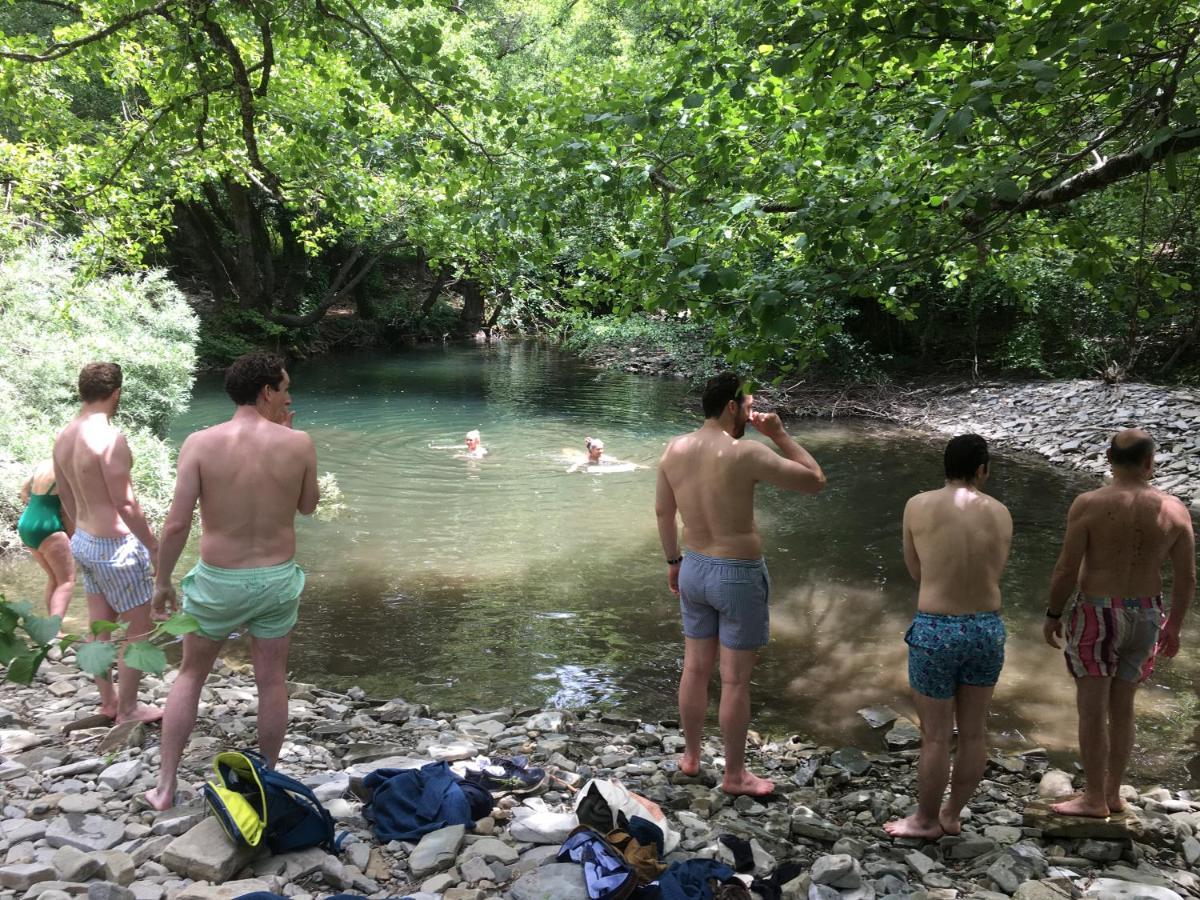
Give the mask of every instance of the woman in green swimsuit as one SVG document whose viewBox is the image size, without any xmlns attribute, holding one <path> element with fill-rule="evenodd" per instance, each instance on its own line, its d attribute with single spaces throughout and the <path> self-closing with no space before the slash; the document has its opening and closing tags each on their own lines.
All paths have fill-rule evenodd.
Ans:
<svg viewBox="0 0 1200 900">
<path fill-rule="evenodd" d="M 74 564 L 67 530 L 70 523 L 63 524 L 66 517 L 57 494 L 52 462 L 47 461 L 40 464 L 22 486 L 21 499 L 24 509 L 18 523 L 18 534 L 48 577 L 45 598 L 50 615 L 65 616 L 73 592 L 75 580 Z"/>
</svg>

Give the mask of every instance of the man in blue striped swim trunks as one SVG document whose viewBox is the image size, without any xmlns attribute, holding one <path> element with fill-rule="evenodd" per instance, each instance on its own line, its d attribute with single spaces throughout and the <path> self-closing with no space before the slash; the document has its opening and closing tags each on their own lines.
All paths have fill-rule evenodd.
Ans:
<svg viewBox="0 0 1200 900">
<path fill-rule="evenodd" d="M 919 586 L 917 614 L 905 637 L 909 650 L 909 679 L 920 720 L 922 743 L 918 775 L 918 803 L 915 813 L 884 826 L 891 836 L 929 840 L 961 833 L 961 813 L 986 769 L 986 712 L 1004 661 L 1005 629 L 999 615 L 1001 600 L 999 581 L 1008 559 L 1013 523 L 1006 507 L 981 491 L 990 470 L 986 440 L 974 434 L 954 437 L 944 452 L 945 487 L 913 496 L 906 505 L 903 518 L 903 551 L 907 569 Z M 950 773 L 950 743 L 957 723 L 958 737 L 951 780 Z M 943 795 L 949 780 L 950 796 L 943 804 Z"/>
<path fill-rule="evenodd" d="M 110 422 L 122 398 L 123 373 L 119 365 L 105 361 L 86 364 L 79 374 L 79 394 L 83 405 L 78 415 L 57 437 L 54 448 L 55 475 L 65 512 L 76 523 L 70 547 L 84 585 L 90 623 L 105 621 L 125 623 L 129 640 L 141 639 L 151 631 L 152 560 L 158 546 L 137 500 L 131 482 L 132 455 L 126 439 Z M 118 657 L 118 679 L 116 688 L 107 676 L 95 680 L 100 696 L 100 713 L 121 722 L 131 721 L 152 722 L 162 717 L 162 710 L 137 703 L 141 672 L 125 665 L 123 654 Z M 93 639 L 108 640 L 110 635 L 103 633 Z"/>
<path fill-rule="evenodd" d="M 290 382 L 281 357 L 253 352 L 236 360 L 226 372 L 225 387 L 237 407 L 231 420 L 190 435 L 181 447 L 174 499 L 163 531 L 154 602 L 156 607 L 174 606 L 175 594 L 170 578 L 188 537 L 197 501 L 200 505 L 202 532 L 199 562 L 183 580 L 183 610 L 198 619 L 199 632 L 185 635 L 182 665 L 168 698 L 163 729 L 161 769 L 157 787 L 145 796 L 154 809 L 165 809 L 174 804 L 178 765 L 196 719 L 200 692 L 228 635 L 244 626 L 250 634 L 258 701 L 258 742 L 261 753 L 273 768 L 278 759 L 287 726 L 286 672 L 291 630 L 296 623 L 304 575 L 295 562 L 295 514 L 311 515 L 319 499 L 314 441 L 306 434 L 292 429 Z"/>
<path fill-rule="evenodd" d="M 1085 778 L 1084 794 L 1054 805 L 1055 812 L 1103 818 L 1126 809 L 1119 789 L 1134 743 L 1134 699 L 1138 685 L 1151 675 L 1157 655 L 1173 657 L 1178 651 L 1182 626 L 1196 587 L 1195 544 L 1191 515 L 1180 500 L 1152 487 L 1155 445 L 1150 435 L 1141 429 L 1125 429 L 1113 437 L 1107 455 L 1114 476 L 1111 484 L 1078 496 L 1070 508 L 1062 549 L 1054 571 L 1043 633 L 1047 642 L 1058 649 L 1063 633 L 1063 612 L 1074 594 L 1074 605 L 1067 621 L 1065 655 L 1068 670 L 1075 680 L 1080 748 Z M 1173 571 L 1171 606 L 1165 620 L 1162 599 L 1162 567 L 1169 560 Z"/>
<path fill-rule="evenodd" d="M 704 423 L 699 429 L 671 440 L 661 460 L 657 479 L 656 512 L 663 551 L 667 558 L 669 588 L 679 596 L 685 642 L 684 669 L 679 688 L 679 709 L 686 742 L 679 770 L 691 776 L 699 771 L 704 722 L 707 712 L 709 679 L 719 651 L 721 681 L 720 720 L 725 749 L 724 792 L 734 795 L 766 796 L 774 790 L 773 782 L 751 774 L 745 767 L 745 745 L 749 719 L 749 685 L 758 650 L 767 644 L 769 628 L 769 579 L 754 518 L 754 487 L 760 480 L 804 494 L 815 494 L 825 487 L 825 476 L 814 458 L 787 434 L 777 415 L 752 412 L 753 400 L 732 372 L 710 378 L 703 393 Z M 748 424 L 776 444 L 778 454 L 759 441 L 741 439 Z M 683 518 L 687 555 L 681 554 L 676 516 Z"/>
</svg>

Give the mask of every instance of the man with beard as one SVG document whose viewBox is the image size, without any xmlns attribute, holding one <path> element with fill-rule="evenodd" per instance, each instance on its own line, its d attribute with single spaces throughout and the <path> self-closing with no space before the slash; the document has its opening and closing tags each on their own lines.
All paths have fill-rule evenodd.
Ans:
<svg viewBox="0 0 1200 900">
<path fill-rule="evenodd" d="M 684 669 L 679 688 L 679 708 L 686 743 L 679 769 L 689 776 L 698 773 L 710 675 L 719 653 L 721 684 L 719 719 L 725 747 L 724 792 L 735 795 L 767 796 L 775 789 L 771 781 L 752 775 L 745 767 L 745 744 L 749 718 L 749 685 L 758 650 L 767 644 L 769 579 L 753 514 L 754 486 L 761 481 L 805 494 L 817 494 L 827 482 L 817 461 L 786 433 L 777 414 L 752 412 L 753 399 L 733 373 L 724 373 L 708 380 L 703 393 L 704 424 L 696 430 L 672 439 L 662 457 L 657 478 L 656 511 L 662 547 L 667 559 L 669 588 L 679 596 L 685 641 Z M 757 441 L 740 441 L 748 423 L 776 444 L 779 454 Z M 687 555 L 681 554 L 675 514 L 682 516 Z"/>
</svg>

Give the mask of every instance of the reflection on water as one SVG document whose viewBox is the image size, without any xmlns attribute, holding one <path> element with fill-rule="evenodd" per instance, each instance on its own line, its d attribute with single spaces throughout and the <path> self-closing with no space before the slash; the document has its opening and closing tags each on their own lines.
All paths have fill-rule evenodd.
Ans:
<svg viewBox="0 0 1200 900">
<path fill-rule="evenodd" d="M 698 404 L 680 383 L 595 371 L 541 347 L 507 345 L 486 350 L 457 349 L 313 360 L 292 370 L 296 423 L 315 437 L 322 471 L 335 472 L 348 509 L 334 521 L 300 521 L 298 558 L 309 578 L 291 655 L 294 677 L 345 687 L 357 683 L 377 696 L 405 696 L 439 708 L 606 704 L 646 718 L 673 718 L 682 650 L 676 601 L 668 592 L 653 510 L 654 467 L 668 437 L 698 424 Z M 819 458 L 829 477 L 828 491 L 812 499 L 760 487 L 759 521 L 772 578 L 772 638 L 754 677 L 755 728 L 878 746 L 855 710 L 884 702 L 909 711 L 904 635 L 916 597 L 900 554 L 900 515 L 908 496 L 941 483 L 941 444 L 918 434 L 872 426 L 803 422 L 792 431 Z M 989 490 L 1012 509 L 1016 535 L 1004 586 L 1008 661 L 994 700 L 992 729 L 1007 746 L 1065 748 L 1074 744 L 1074 691 L 1060 655 L 1041 643 L 1041 624 L 1050 575 L 1070 499 L 1094 482 L 1027 459 L 996 458 Z M 1192 731 L 1197 654 L 1162 666 L 1139 700 L 1144 769 L 1183 774 L 1172 744 Z M 607 454 L 648 468 L 622 472 L 566 474 L 563 448 L 581 448 L 587 434 L 604 440 Z M 199 383 L 191 411 L 174 426 L 174 439 L 228 416 L 231 408 L 214 377 Z M 26 596 L 40 595 L 39 576 L 31 561 L 0 566 L 0 589 Z M 489 454 L 480 460 L 458 457 L 465 433 L 478 427 Z M 194 560 L 194 541 L 178 572 Z"/>
</svg>

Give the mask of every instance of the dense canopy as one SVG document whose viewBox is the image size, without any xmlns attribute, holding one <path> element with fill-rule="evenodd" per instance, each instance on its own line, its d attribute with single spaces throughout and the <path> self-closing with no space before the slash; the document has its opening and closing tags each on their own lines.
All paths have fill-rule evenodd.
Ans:
<svg viewBox="0 0 1200 900">
<path fill-rule="evenodd" d="M 0 170 L 5 218 L 77 235 L 102 264 L 132 266 L 164 260 L 225 303 L 287 328 L 307 326 L 368 283 L 383 261 L 416 258 L 434 275 L 433 294 L 453 277 L 491 304 L 496 318 L 529 321 L 563 308 L 682 315 L 710 326 L 719 349 L 749 367 L 784 372 L 824 357 L 844 365 L 892 356 L 1054 370 L 1059 360 L 1157 375 L 1194 357 L 1200 322 L 1196 291 L 1200 11 L 1193 2 L 1054 0 L 856 3 L 581 0 L 82 0 L 8 0 L 0 9 Z"/>
</svg>

